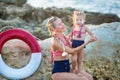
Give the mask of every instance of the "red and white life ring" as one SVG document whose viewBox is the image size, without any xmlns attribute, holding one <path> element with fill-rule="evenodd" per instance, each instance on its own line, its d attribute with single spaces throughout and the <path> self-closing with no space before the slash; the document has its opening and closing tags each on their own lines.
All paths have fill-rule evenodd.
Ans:
<svg viewBox="0 0 120 80">
<path fill-rule="evenodd" d="M 41 49 L 38 43 L 33 35 L 26 31 L 22 29 L 16 28 L 15 29 L 7 30 L 1 33 L 0 34 L 0 74 L 9 79 L 22 79 L 28 77 L 34 73 L 38 68 L 39 67 L 41 62 L 42 62 L 42 58 Z M 5 63 L 2 58 L 1 53 L 2 48 L 5 42 L 11 39 L 18 39 L 22 40 L 28 44 L 31 50 L 32 54 L 31 53 L 31 58 L 29 62 L 26 66 L 19 69 L 17 69 L 10 67 L 6 64 Z"/>
</svg>

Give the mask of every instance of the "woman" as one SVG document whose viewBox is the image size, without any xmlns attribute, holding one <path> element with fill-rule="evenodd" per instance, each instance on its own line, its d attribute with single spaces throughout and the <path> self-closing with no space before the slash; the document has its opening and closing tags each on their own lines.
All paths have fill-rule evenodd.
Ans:
<svg viewBox="0 0 120 80">
<path fill-rule="evenodd" d="M 52 73 L 52 80 L 92 80 L 90 79 L 85 75 L 78 75 L 74 73 L 70 73 L 70 68 L 69 59 L 69 55 L 67 55 L 67 53 L 70 54 L 75 54 L 77 52 L 82 50 L 85 46 L 91 42 L 95 41 L 92 39 L 89 40 L 85 43 L 78 47 L 74 48 L 70 48 L 71 46 L 69 42 L 62 32 L 64 31 L 64 23 L 57 17 L 52 17 L 48 20 L 47 25 L 48 29 L 53 37 L 51 48 L 51 50 L 53 58 L 53 64 L 54 62 Z M 63 52 L 68 52 L 65 54 L 63 54 Z"/>
</svg>

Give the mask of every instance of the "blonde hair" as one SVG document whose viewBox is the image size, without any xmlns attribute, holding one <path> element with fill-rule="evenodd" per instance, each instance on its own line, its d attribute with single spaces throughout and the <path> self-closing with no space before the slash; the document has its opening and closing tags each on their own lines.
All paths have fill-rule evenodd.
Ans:
<svg viewBox="0 0 120 80">
<path fill-rule="evenodd" d="M 73 17 L 73 23 L 77 17 L 83 18 L 85 21 L 86 17 L 86 13 L 85 15 L 84 11 L 75 11 L 74 10 L 73 15 L 72 19 Z"/>
<path fill-rule="evenodd" d="M 52 35 L 53 31 L 55 27 L 55 26 L 54 22 L 58 19 L 60 18 L 53 16 L 55 17 L 51 17 L 48 21 L 46 25 L 51 35 Z"/>
</svg>

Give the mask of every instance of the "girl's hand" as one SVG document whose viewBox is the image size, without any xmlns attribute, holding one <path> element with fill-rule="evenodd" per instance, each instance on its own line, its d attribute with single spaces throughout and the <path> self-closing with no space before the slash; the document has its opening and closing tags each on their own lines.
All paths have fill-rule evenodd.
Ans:
<svg viewBox="0 0 120 80">
<path fill-rule="evenodd" d="M 94 40 L 95 39 L 91 38 L 87 41 L 90 43 L 90 42 L 94 42 Z"/>
<path fill-rule="evenodd" d="M 91 38 L 94 39 L 92 40 L 97 41 L 97 38 L 95 36 Z"/>
</svg>

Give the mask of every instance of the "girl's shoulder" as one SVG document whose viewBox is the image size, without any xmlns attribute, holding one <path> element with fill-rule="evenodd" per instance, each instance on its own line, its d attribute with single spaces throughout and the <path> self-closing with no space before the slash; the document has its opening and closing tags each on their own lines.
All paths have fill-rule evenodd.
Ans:
<svg viewBox="0 0 120 80">
<path fill-rule="evenodd" d="M 89 28 L 88 27 L 87 25 L 84 25 L 84 28 L 85 30 Z"/>
<path fill-rule="evenodd" d="M 84 28 L 88 27 L 85 23 L 84 26 L 83 24 Z"/>
</svg>

